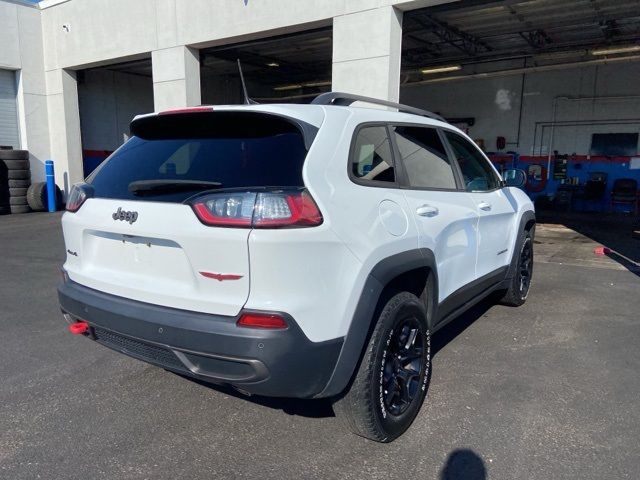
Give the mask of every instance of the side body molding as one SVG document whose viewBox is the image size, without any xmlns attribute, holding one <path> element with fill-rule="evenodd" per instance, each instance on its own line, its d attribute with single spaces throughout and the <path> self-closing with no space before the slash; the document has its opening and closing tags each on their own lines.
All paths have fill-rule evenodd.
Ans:
<svg viewBox="0 0 640 480">
<path fill-rule="evenodd" d="M 381 295 L 386 285 L 397 276 L 414 269 L 428 266 L 433 276 L 432 289 L 429 300 L 432 304 L 428 306 L 428 321 L 432 322 L 438 299 L 437 284 L 437 272 L 434 254 L 431 250 L 422 248 L 406 251 L 386 258 L 375 265 L 366 280 L 351 323 L 331 378 L 322 392 L 316 397 L 325 397 L 338 395 L 346 388 L 360 360 L 375 321 L 374 316 Z"/>
</svg>

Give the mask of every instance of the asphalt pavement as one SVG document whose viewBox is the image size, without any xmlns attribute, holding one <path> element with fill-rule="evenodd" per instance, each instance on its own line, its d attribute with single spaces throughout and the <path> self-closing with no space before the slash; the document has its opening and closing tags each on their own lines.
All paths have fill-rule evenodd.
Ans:
<svg viewBox="0 0 640 480">
<path fill-rule="evenodd" d="M 534 281 L 528 302 L 520 309 L 482 303 L 436 335 L 433 377 L 425 404 L 409 432 L 391 444 L 377 444 L 346 432 L 327 402 L 248 398 L 229 390 L 203 385 L 122 355 L 83 338 L 70 335 L 59 312 L 55 288 L 64 252 L 58 213 L 0 216 L 0 479 L 219 479 L 223 478 L 414 479 L 640 479 L 640 274 L 615 261 L 592 263 L 590 246 L 566 261 L 545 240 L 545 227 L 539 228 L 538 247 L 543 254 L 535 265 Z M 554 229 L 553 242 L 566 248 L 563 238 Z"/>
</svg>

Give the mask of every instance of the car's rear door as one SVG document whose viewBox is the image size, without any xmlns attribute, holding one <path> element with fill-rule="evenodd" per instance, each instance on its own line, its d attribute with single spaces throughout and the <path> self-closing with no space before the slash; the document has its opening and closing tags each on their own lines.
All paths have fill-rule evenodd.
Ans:
<svg viewBox="0 0 640 480">
<path fill-rule="evenodd" d="M 470 195 L 460 188 L 460 182 L 457 173 L 451 164 L 440 133 L 433 126 L 417 125 L 391 125 L 393 142 L 402 167 L 403 191 L 409 205 L 410 213 L 420 232 L 420 246 L 433 251 L 438 269 L 439 303 L 474 280 L 477 249 L 477 232 L 478 214 Z"/>
</svg>

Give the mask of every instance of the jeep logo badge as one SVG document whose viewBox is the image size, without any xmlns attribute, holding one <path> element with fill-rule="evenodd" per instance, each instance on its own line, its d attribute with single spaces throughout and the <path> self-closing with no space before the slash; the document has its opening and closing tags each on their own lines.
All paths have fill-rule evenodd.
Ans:
<svg viewBox="0 0 640 480">
<path fill-rule="evenodd" d="M 123 211 L 120 206 L 117 211 L 112 214 L 112 218 L 115 220 L 126 221 L 131 224 L 135 222 L 138 217 L 138 213 L 134 211 Z"/>
</svg>

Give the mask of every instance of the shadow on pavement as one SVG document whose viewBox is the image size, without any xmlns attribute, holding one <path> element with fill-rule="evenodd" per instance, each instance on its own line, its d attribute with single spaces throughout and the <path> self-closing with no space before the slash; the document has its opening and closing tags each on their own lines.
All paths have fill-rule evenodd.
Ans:
<svg viewBox="0 0 640 480">
<path fill-rule="evenodd" d="M 323 418 L 335 416 L 330 399 L 304 399 L 263 397 L 255 395 L 246 395 L 229 386 L 212 384 L 180 374 L 173 373 L 183 378 L 232 397 L 238 398 L 266 407 L 282 411 L 288 414 L 310 418 Z M 443 348 L 479 318 L 495 304 L 491 300 L 486 299 L 468 310 L 445 326 L 432 337 L 432 355 L 434 356 Z"/>
<path fill-rule="evenodd" d="M 631 215 L 615 213 L 608 213 L 556 212 L 543 211 L 537 213 L 538 221 L 540 223 L 561 225 L 589 238 L 612 251 L 606 255 L 636 275 L 640 276 L 640 237 L 634 236 L 634 231 L 640 231 L 640 219 Z"/>
<path fill-rule="evenodd" d="M 169 372 L 188 380 L 226 395 L 241 399 L 266 407 L 282 411 L 287 414 L 311 418 L 323 418 L 335 416 L 332 408 L 331 403 L 328 399 L 300 399 L 290 398 L 264 397 L 256 395 L 246 395 L 231 387 L 226 385 L 218 385 L 209 383 L 173 372 Z"/>
<path fill-rule="evenodd" d="M 487 477 L 485 465 L 481 457 L 470 449 L 456 449 L 450 453 L 444 466 L 440 473 L 440 480 L 485 480 Z"/>
<path fill-rule="evenodd" d="M 448 344 L 452 341 L 472 324 L 486 313 L 491 307 L 495 305 L 495 301 L 489 296 L 456 318 L 436 332 L 433 336 L 431 344 L 432 354 L 434 356 Z"/>
</svg>

